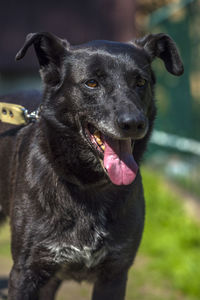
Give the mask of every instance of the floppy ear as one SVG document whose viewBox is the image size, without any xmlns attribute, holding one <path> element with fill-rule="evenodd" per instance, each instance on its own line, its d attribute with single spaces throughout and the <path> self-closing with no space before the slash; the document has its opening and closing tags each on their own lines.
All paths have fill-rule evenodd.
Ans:
<svg viewBox="0 0 200 300">
<path fill-rule="evenodd" d="M 164 61 L 165 66 L 168 71 L 174 75 L 179 76 L 184 73 L 184 68 L 177 48 L 174 41 L 173 41 L 171 37 L 166 34 L 162 33 L 158 34 L 150 34 L 140 39 L 135 40 L 135 44 L 139 46 L 144 48 L 144 49 L 148 54 L 152 62 L 154 58 L 158 57 Z"/>
<path fill-rule="evenodd" d="M 16 56 L 16 60 L 22 59 L 25 55 L 29 47 L 33 44 L 35 49 L 36 54 L 40 65 L 40 70 L 41 76 L 44 82 L 51 85 L 56 85 L 60 82 L 62 78 L 61 73 L 62 65 L 64 58 L 67 53 L 67 46 L 69 45 L 67 41 L 61 39 L 52 34 L 45 32 L 39 33 L 31 33 L 27 35 L 25 42 L 23 46 L 19 51 Z"/>
</svg>

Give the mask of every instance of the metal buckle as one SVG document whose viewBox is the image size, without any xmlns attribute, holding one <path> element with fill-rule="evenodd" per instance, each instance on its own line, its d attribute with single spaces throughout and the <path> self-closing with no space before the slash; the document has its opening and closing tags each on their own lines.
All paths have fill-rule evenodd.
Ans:
<svg viewBox="0 0 200 300">
<path fill-rule="evenodd" d="M 25 119 L 27 123 L 29 123 L 37 121 L 39 118 L 39 114 L 40 108 L 39 108 L 36 110 L 30 113 L 29 113 L 27 109 L 23 108 L 22 107 L 22 111 Z"/>
</svg>

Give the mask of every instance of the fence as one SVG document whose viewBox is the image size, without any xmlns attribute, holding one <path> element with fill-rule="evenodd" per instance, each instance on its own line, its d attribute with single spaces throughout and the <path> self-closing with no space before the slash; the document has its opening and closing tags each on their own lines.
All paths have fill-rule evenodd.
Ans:
<svg viewBox="0 0 200 300">
<path fill-rule="evenodd" d="M 161 61 L 157 61 L 154 66 L 157 76 L 157 90 L 156 90 L 158 109 L 158 116 L 156 124 L 156 129 L 165 132 L 165 135 L 159 135 L 159 144 L 164 145 L 164 141 L 170 140 L 171 136 L 166 139 L 166 133 L 175 134 L 181 137 L 192 139 L 200 141 L 200 33 L 199 29 L 200 23 L 199 15 L 200 11 L 200 2 L 196 0 L 183 0 L 173 4 L 162 8 L 153 13 L 149 19 L 148 30 L 155 33 L 158 32 L 167 32 L 176 42 L 180 51 L 184 64 L 185 71 L 183 76 L 179 78 L 167 73 Z M 155 133 L 152 142 L 158 143 L 158 139 L 156 137 L 159 133 Z M 176 143 L 174 139 L 173 143 L 174 146 L 186 140 L 177 139 L 180 141 Z M 199 150 L 190 151 L 188 146 L 188 151 L 197 153 Z M 198 149 L 198 143 L 193 147 Z M 183 146 L 177 148 L 181 149 Z"/>
</svg>

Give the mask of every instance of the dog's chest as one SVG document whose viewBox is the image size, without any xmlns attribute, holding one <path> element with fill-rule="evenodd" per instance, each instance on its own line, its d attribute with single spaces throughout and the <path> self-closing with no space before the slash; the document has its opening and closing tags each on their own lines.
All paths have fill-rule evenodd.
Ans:
<svg viewBox="0 0 200 300">
<path fill-rule="evenodd" d="M 78 264 L 85 267 L 90 268 L 95 266 L 102 262 L 106 256 L 108 252 L 108 248 L 106 245 L 105 241 L 107 234 L 105 231 L 100 231 L 93 234 L 88 233 L 89 237 L 87 244 L 77 245 L 63 241 L 64 242 L 53 241 L 48 245 L 48 249 L 53 257 L 54 261 L 59 264 Z"/>
</svg>

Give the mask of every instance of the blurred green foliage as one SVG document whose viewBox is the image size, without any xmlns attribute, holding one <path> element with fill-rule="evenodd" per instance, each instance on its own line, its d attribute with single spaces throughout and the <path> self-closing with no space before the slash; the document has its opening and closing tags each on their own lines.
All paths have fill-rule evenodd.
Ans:
<svg viewBox="0 0 200 300">
<path fill-rule="evenodd" d="M 192 177 L 192 179 L 188 177 L 187 178 L 183 177 L 184 178 L 176 178 L 176 180 L 177 184 L 185 189 L 195 196 L 200 197 L 200 188 L 199 181 L 195 178 L 194 180 Z"/>
<path fill-rule="evenodd" d="M 164 32 L 170 35 L 174 40 L 179 48 L 185 69 L 184 74 L 180 77 L 176 77 L 166 72 L 165 68 L 161 60 L 156 60 L 154 64 L 154 69 L 157 77 L 156 96 L 158 107 L 158 117 L 156 123 L 157 129 L 163 130 L 169 133 L 174 133 L 186 137 L 200 140 L 200 86 L 199 82 L 200 76 L 200 30 L 199 32 L 200 20 L 199 16 L 200 10 L 200 1 L 183 1 L 176 1 L 179 2 L 191 3 L 182 8 L 175 13 L 171 12 L 168 16 L 155 25 L 151 24 L 151 15 L 149 18 L 149 23 L 146 30 L 155 33 Z M 156 16 L 159 17 L 158 11 Z M 152 14 L 153 19 L 154 14 Z"/>
<path fill-rule="evenodd" d="M 163 177 L 153 172 L 143 168 L 143 180 L 145 188 L 146 202 L 146 225 L 140 252 L 152 258 L 152 259 L 149 265 L 149 270 L 156 271 L 158 275 L 158 278 L 170 280 L 172 287 L 177 289 L 188 295 L 195 297 L 189 299 L 200 299 L 200 286 L 199 282 L 200 274 L 200 222 L 199 224 L 193 220 L 193 217 L 188 215 L 184 209 L 183 203 L 184 199 L 180 199 L 172 189 L 171 190 Z"/>
<path fill-rule="evenodd" d="M 0 229 L 0 262 L 2 258 L 3 260 L 3 256 L 5 256 L 9 257 L 10 255 L 10 229 L 8 224 L 3 225 Z M 0 268 L 1 266 L 1 261 L 0 263 Z"/>
</svg>

